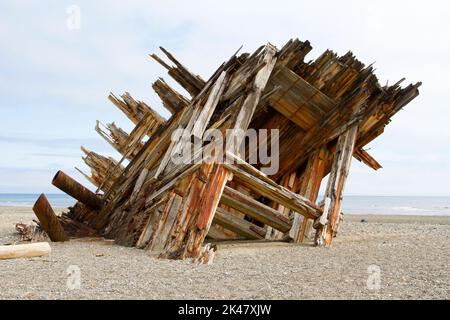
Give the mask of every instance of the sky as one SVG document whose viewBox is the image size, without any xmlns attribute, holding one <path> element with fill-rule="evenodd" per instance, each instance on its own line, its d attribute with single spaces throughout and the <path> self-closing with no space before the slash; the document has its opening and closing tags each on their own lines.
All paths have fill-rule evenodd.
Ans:
<svg viewBox="0 0 450 320">
<path fill-rule="evenodd" d="M 130 132 L 133 124 L 107 99 L 109 92 L 121 94 L 127 91 L 136 99 L 145 101 L 165 117 L 170 116 L 150 86 L 159 76 L 181 91 L 161 66 L 148 57 L 162 46 L 172 52 L 188 68 L 206 78 L 243 44 L 243 51 L 250 52 L 268 41 L 279 48 L 292 37 L 310 41 L 314 49 L 305 59 L 312 60 L 328 48 L 344 55 L 349 49 L 365 64 L 375 63 L 376 73 L 382 84 L 395 82 L 405 76 L 404 84 L 422 81 L 420 96 L 395 116 L 383 135 L 368 145 L 369 151 L 384 167 L 376 172 L 354 159 L 346 188 L 346 195 L 437 195 L 450 196 L 450 93 L 449 86 L 450 62 L 450 3 L 446 1 L 310 1 L 188 1 L 80 1 L 0 1 L 0 193 L 58 193 L 50 182 L 57 170 L 63 170 L 87 186 L 92 187 L 73 167 L 89 171 L 81 159 L 80 146 L 120 159 L 119 155 L 94 131 L 95 119 L 105 123 L 113 122 Z"/>
</svg>

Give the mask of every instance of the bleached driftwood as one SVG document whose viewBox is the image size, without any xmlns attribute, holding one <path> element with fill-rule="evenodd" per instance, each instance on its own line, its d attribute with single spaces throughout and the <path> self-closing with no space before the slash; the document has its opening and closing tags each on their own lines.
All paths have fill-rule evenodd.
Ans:
<svg viewBox="0 0 450 320">
<path fill-rule="evenodd" d="M 51 252 L 51 248 L 48 242 L 40 242 L 36 243 L 27 244 L 11 245 L 6 245 L 0 246 L 0 260 L 5 259 L 25 258 L 30 257 L 37 257 L 49 255 Z"/>
</svg>

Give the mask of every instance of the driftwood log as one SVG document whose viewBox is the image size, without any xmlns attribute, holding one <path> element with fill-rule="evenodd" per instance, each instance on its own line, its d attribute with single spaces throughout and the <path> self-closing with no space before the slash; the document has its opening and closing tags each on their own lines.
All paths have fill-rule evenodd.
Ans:
<svg viewBox="0 0 450 320">
<path fill-rule="evenodd" d="M 0 246 L 0 260 L 5 259 L 26 258 L 33 257 L 37 257 L 49 255 L 51 252 L 51 248 L 48 242 L 39 242 L 35 243 L 28 244 L 8 245 L 4 245 Z"/>
</svg>

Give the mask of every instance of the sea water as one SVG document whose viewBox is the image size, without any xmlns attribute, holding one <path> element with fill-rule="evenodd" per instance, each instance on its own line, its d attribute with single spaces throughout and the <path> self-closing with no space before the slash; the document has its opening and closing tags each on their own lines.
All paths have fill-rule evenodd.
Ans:
<svg viewBox="0 0 450 320">
<path fill-rule="evenodd" d="M 450 216 L 450 197 L 414 196 L 356 196 L 346 195 L 343 200 L 342 211 L 346 214 L 367 214 L 390 215 L 446 215 Z M 10 194 L 0 194 L 0 206 L 20 206 L 31 207 L 40 195 L 38 194 L 22 194 L 18 193 Z M 58 208 L 71 206 L 77 201 L 66 194 L 45 194 L 53 207 Z"/>
<path fill-rule="evenodd" d="M 368 214 L 401 215 L 446 215 L 450 216 L 450 197 L 436 196 L 350 196 L 348 195 L 343 197 L 342 212 L 350 214 Z"/>
<path fill-rule="evenodd" d="M 0 206 L 9 206 L 28 207 L 32 207 L 40 195 L 41 194 L 23 193 L 0 193 Z M 53 207 L 58 208 L 63 208 L 74 205 L 76 201 L 75 199 L 65 194 L 45 194 L 48 200 Z"/>
</svg>

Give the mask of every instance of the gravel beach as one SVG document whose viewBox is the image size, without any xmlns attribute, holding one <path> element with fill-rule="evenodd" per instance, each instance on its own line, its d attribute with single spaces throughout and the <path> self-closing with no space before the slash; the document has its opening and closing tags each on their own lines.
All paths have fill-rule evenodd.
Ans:
<svg viewBox="0 0 450 320">
<path fill-rule="evenodd" d="M 196 265 L 188 261 L 161 260 L 143 250 L 121 247 L 105 242 L 73 241 L 69 243 L 51 243 L 52 251 L 51 256 L 27 259 L 0 260 L 0 299 L 450 299 L 450 217 L 388 216 L 356 216 L 347 216 L 331 248 L 318 248 L 308 245 L 297 245 L 273 242 L 250 245 L 244 242 L 235 244 L 219 243 L 213 265 Z M 18 242 L 13 225 L 18 222 L 30 222 L 34 217 L 31 208 L 11 207 L 0 207 L 0 245 Z M 74 267 L 80 271 L 81 280 L 80 288 L 68 289 L 68 271 Z"/>
</svg>

